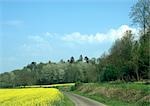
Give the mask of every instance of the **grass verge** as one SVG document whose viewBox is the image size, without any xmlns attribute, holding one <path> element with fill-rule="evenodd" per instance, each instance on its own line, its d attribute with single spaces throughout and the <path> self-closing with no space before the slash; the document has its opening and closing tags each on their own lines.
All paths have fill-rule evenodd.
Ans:
<svg viewBox="0 0 150 106">
<path fill-rule="evenodd" d="M 60 105 L 63 106 L 75 106 L 75 105 L 64 93 L 64 100 L 62 104 Z"/>
<path fill-rule="evenodd" d="M 116 100 L 111 98 L 106 97 L 101 95 L 102 96 L 98 95 L 90 95 L 86 94 L 76 91 L 72 92 L 80 95 L 83 96 L 84 96 L 91 99 L 95 100 L 108 106 L 135 106 L 137 105 L 133 103 L 129 103 L 121 101 Z"/>
<path fill-rule="evenodd" d="M 150 102 L 150 85 L 147 85 L 135 83 L 101 83 L 84 83 L 86 84 L 81 83 L 81 84 L 75 86 L 75 91 L 73 91 L 73 92 L 83 96 L 85 96 L 89 98 L 93 99 L 109 106 L 149 106 Z"/>
</svg>

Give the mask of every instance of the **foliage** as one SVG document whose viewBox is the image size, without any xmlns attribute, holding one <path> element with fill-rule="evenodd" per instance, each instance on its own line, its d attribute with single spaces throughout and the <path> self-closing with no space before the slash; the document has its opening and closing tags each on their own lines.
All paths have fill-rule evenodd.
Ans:
<svg viewBox="0 0 150 106">
<path fill-rule="evenodd" d="M 103 68 L 103 74 L 101 76 L 101 81 L 113 81 L 117 79 L 118 73 L 117 69 L 115 69 L 115 66 L 114 68 L 111 64 L 110 66 L 106 66 L 104 70 Z"/>
</svg>

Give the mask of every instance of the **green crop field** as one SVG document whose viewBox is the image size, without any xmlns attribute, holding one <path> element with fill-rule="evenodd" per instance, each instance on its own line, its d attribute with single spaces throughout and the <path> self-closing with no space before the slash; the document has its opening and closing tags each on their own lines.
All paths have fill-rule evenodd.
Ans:
<svg viewBox="0 0 150 106">
<path fill-rule="evenodd" d="M 63 94 L 57 89 L 53 88 L 27 88 L 25 89 L 0 89 L 0 105 L 3 106 L 51 106 L 60 105 L 62 102 L 64 98 Z"/>
</svg>

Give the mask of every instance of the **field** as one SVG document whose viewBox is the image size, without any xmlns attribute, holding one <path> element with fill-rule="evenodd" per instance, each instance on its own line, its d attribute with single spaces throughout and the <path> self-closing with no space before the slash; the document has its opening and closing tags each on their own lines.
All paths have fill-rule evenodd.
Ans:
<svg viewBox="0 0 150 106">
<path fill-rule="evenodd" d="M 63 102 L 64 97 L 62 93 L 57 89 L 53 88 L 27 88 L 23 89 L 0 89 L 0 105 L 3 106 L 53 106 L 57 105 L 58 106 Z"/>
<path fill-rule="evenodd" d="M 25 86 L 20 86 L 21 88 L 25 88 L 23 87 L 28 88 L 38 88 L 43 87 L 44 88 L 48 88 L 57 87 L 55 88 L 60 87 L 65 87 L 74 86 L 76 84 L 74 83 L 65 83 L 63 84 L 58 84 L 44 85 L 39 85 Z"/>
</svg>

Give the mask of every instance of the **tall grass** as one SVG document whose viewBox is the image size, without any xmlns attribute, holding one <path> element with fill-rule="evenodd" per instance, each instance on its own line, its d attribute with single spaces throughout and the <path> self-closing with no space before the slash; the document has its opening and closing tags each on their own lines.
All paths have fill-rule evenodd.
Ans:
<svg viewBox="0 0 150 106">
<path fill-rule="evenodd" d="M 85 83 L 81 84 L 78 86 L 76 86 L 76 88 L 75 92 L 82 95 L 86 96 L 101 102 L 110 106 L 149 106 L 150 102 L 150 85 L 143 83 L 122 83 L 111 82 L 107 83 Z"/>
</svg>

